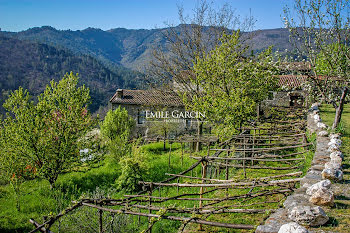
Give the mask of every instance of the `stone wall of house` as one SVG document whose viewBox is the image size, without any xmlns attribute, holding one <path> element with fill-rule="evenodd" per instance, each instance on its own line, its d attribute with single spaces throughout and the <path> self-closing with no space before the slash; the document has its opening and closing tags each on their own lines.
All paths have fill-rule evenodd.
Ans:
<svg viewBox="0 0 350 233">
<path fill-rule="evenodd" d="M 146 111 L 146 110 L 155 112 L 160 111 L 166 111 L 171 112 L 175 110 L 180 111 L 185 111 L 185 107 L 158 107 L 144 106 L 132 104 L 112 104 L 112 109 L 114 110 L 120 106 L 127 110 L 129 115 L 132 116 L 136 124 L 132 132 L 132 137 L 138 137 L 140 136 L 155 137 L 159 135 L 152 133 L 153 129 L 155 128 L 158 123 L 152 121 L 152 119 L 147 120 L 143 123 L 139 125 L 138 119 L 138 115 L 140 111 Z M 197 123 L 195 119 L 190 123 L 183 119 L 179 119 L 179 121 L 171 122 L 176 125 L 177 129 L 176 130 L 177 133 L 195 132 L 197 128 Z M 171 120 L 173 119 L 168 119 Z"/>
<path fill-rule="evenodd" d="M 305 106 L 306 103 L 305 102 L 307 96 L 307 92 L 302 90 L 296 90 L 292 91 L 284 91 L 272 92 L 273 96 L 272 95 L 273 98 L 263 101 L 263 105 L 271 107 L 272 106 L 288 107 L 292 106 L 293 96 L 299 96 L 301 97 L 301 101 L 295 101 L 297 102 L 293 104 L 295 104 L 303 106 Z"/>
<path fill-rule="evenodd" d="M 288 94 L 289 93 L 285 91 L 281 91 L 279 92 L 272 92 L 273 97 L 274 98 L 263 101 L 263 104 L 267 106 L 274 106 L 289 107 L 290 105 L 290 98 Z"/>
<path fill-rule="evenodd" d="M 271 109 L 274 107 L 287 107 L 300 106 L 304 106 L 304 107 L 308 106 L 307 99 L 307 92 L 302 90 L 297 90 L 293 91 L 285 91 L 271 92 L 270 94 L 270 98 L 266 100 L 263 101 L 260 105 L 259 110 L 259 114 L 264 116 L 265 117 L 270 117 L 271 113 Z"/>
</svg>

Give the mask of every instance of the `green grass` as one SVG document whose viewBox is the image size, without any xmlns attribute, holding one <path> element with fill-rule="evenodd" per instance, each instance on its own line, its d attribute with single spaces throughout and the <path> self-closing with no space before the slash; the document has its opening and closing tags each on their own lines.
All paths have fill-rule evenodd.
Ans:
<svg viewBox="0 0 350 233">
<path fill-rule="evenodd" d="M 18 212 L 15 208 L 15 201 L 10 185 L 0 185 L 0 232 L 27 232 L 34 227 L 28 222 L 29 218 L 33 218 L 39 222 L 43 222 L 42 217 L 51 213 L 56 214 L 70 204 L 71 200 L 76 200 L 83 194 L 87 196 L 95 196 L 97 186 L 102 194 L 117 198 L 122 197 L 125 192 L 115 190 L 115 181 L 119 176 L 122 170 L 118 164 L 107 159 L 99 166 L 89 169 L 77 167 L 76 171 L 60 175 L 57 184 L 57 191 L 49 190 L 49 183 L 44 180 L 37 179 L 25 182 L 22 187 L 23 193 L 21 199 L 22 210 Z M 163 142 L 144 145 L 142 148 L 145 152 L 148 165 L 148 171 L 144 178 L 147 181 L 158 182 L 170 178 L 166 173 L 178 173 L 186 169 L 197 161 L 189 156 L 207 156 L 207 148 L 203 147 L 202 151 L 198 153 L 190 152 L 190 148 L 186 145 L 184 149 L 184 155 L 182 155 L 181 144 L 177 143 L 172 144 L 170 153 L 170 145 L 166 144 L 166 151 L 163 150 Z M 95 224 L 97 217 L 97 212 L 90 212 L 85 207 L 80 211 L 76 211 L 70 218 L 62 218 L 62 229 L 71 229 L 63 232 L 84 232 L 83 224 L 87 221 Z M 209 216 L 208 220 L 214 221 L 258 225 L 269 213 L 262 214 L 222 214 Z M 250 208 L 269 209 L 274 209 L 281 205 L 285 197 L 281 194 L 270 197 L 262 197 L 246 201 L 238 200 L 224 202 L 220 204 L 235 205 L 245 205 L 257 202 L 264 203 Z M 139 222 L 137 217 L 129 216 L 119 220 L 129 225 L 123 228 L 123 232 L 138 232 L 147 228 L 147 218 L 141 217 Z M 153 195 L 158 196 L 173 196 L 190 192 L 199 192 L 199 188 L 170 188 L 164 187 L 159 190 L 154 190 Z M 182 223 L 166 220 L 161 220 L 154 225 L 153 232 L 177 232 Z M 246 169 L 248 179 L 292 172 L 287 170 L 282 171 L 264 169 L 260 170 Z M 207 197 L 222 197 L 226 195 L 237 195 L 246 193 L 250 190 L 238 189 L 223 189 L 204 196 Z M 198 201 L 181 201 L 171 200 L 159 205 L 165 207 L 173 206 L 193 208 L 198 206 Z M 242 169 L 230 169 L 229 179 L 244 180 L 244 175 Z M 205 231 L 228 232 L 223 228 L 203 226 Z M 201 176 L 201 164 L 191 172 L 185 175 Z M 288 165 L 275 162 L 265 162 L 260 165 L 279 167 Z M 181 177 L 180 182 L 184 183 L 202 182 L 200 181 Z M 198 225 L 194 224 L 186 228 L 192 232 L 198 231 Z M 225 179 L 225 168 L 216 178 Z M 58 233 L 58 227 L 56 223 L 51 230 Z M 309 158 L 313 154 L 307 153 L 299 156 Z M 280 201 L 280 202 L 267 204 L 266 201 Z M 303 169 L 307 169 L 308 165 L 306 161 Z M 245 232 L 241 230 L 233 230 L 232 232 Z M 262 188 L 255 188 L 254 193 Z M 81 219 L 77 222 L 73 219 Z M 192 217 L 188 214 L 183 216 Z"/>
<path fill-rule="evenodd" d="M 206 219 L 213 221 L 224 222 L 239 224 L 251 224 L 257 226 L 270 214 L 268 212 L 263 214 L 225 214 L 213 215 Z M 275 209 L 279 207 L 285 198 L 282 194 L 269 197 L 262 197 L 246 201 L 242 200 L 228 201 L 224 201 L 219 205 L 242 205 L 241 209 L 246 205 L 258 202 L 262 202 L 263 204 L 254 206 L 249 208 L 270 209 Z M 179 188 L 181 189 L 164 187 L 159 191 L 154 191 L 153 196 L 174 196 L 188 193 L 199 192 L 199 188 Z M 250 169 L 246 169 L 247 177 L 248 179 L 252 179 L 260 177 L 283 174 L 291 172 L 287 170 L 272 170 L 264 169 L 260 170 Z M 212 199 L 213 198 L 222 197 L 226 195 L 230 196 L 242 194 L 246 194 L 248 190 L 240 189 L 230 189 L 227 191 L 223 189 L 204 196 Z M 170 200 L 160 206 L 166 208 L 170 206 L 183 207 L 191 208 L 195 206 L 198 207 L 198 202 L 190 201 L 182 201 Z M 154 229 L 155 232 L 163 232 L 165 228 L 168 232 L 176 232 L 178 227 L 180 226 L 179 223 L 172 223 L 173 228 L 166 228 L 164 224 L 166 224 L 171 221 L 163 220 L 156 223 Z M 311 163 L 313 155 L 313 150 L 303 154 L 297 157 L 306 158 L 302 170 L 306 172 Z M 244 176 L 243 169 L 232 169 L 230 172 L 229 179 L 236 179 L 240 181 L 244 180 Z M 203 226 L 204 232 L 227 232 L 227 229 L 207 226 Z M 260 164 L 262 165 L 275 167 L 288 166 L 287 164 L 283 164 L 276 162 L 265 162 Z M 192 183 L 196 182 L 200 183 L 201 181 L 185 178 L 181 178 L 180 183 Z M 191 232 L 198 232 L 198 225 L 192 224 L 186 229 Z M 192 175 L 195 176 L 200 176 L 200 165 L 194 171 Z M 225 179 L 224 170 L 221 175 L 214 178 Z M 250 232 L 252 231 L 236 230 L 231 230 L 228 232 Z M 160 151 L 153 147 L 157 145 L 148 145 L 151 147 L 150 151 Z M 310 135 L 309 140 L 315 140 L 315 135 Z M 262 189 L 260 188 L 254 188 L 253 193 Z M 281 201 L 276 203 L 265 203 L 269 201 L 277 201 Z M 206 155 L 206 148 L 203 149 L 202 155 Z M 163 168 L 159 175 L 167 170 Z M 293 150 L 289 152 L 300 152 L 299 150 L 295 151 Z M 188 165 L 196 161 L 193 159 Z M 146 228 L 147 223 L 146 221 L 143 229 Z M 203 201 L 204 205 L 208 203 L 207 201 Z M 158 156 L 156 152 L 154 159 Z M 190 217 L 190 215 L 185 215 L 184 216 Z"/>
<path fill-rule="evenodd" d="M 302 169 L 303 173 L 303 176 L 306 175 L 306 174 L 308 170 L 311 166 L 315 151 L 316 143 L 316 133 L 313 133 L 307 132 L 307 141 L 310 143 L 312 143 L 312 146 L 310 146 L 310 150 L 306 152 L 303 154 L 305 158 L 304 165 Z"/>
<path fill-rule="evenodd" d="M 349 137 L 350 135 L 350 104 L 346 104 L 344 107 L 339 129 L 337 130 L 341 130 L 344 137 Z M 321 113 L 321 118 L 327 125 L 331 127 L 333 123 L 335 115 L 335 110 L 333 106 L 324 104 L 325 105 L 322 105 L 320 109 Z"/>
<path fill-rule="evenodd" d="M 149 163 L 151 173 L 146 177 L 146 181 L 152 181 L 156 182 L 165 180 L 171 177 L 164 173 L 170 173 L 174 174 L 179 173 L 187 168 L 192 165 L 196 161 L 188 157 L 190 148 L 184 146 L 184 156 L 181 155 L 181 143 L 173 143 L 171 146 L 171 153 L 170 150 L 170 146 L 167 142 L 166 147 L 166 151 L 163 150 L 163 142 L 157 142 L 159 143 L 154 143 L 142 146 L 147 153 L 147 158 L 150 162 Z M 169 164 L 169 155 L 170 157 L 170 167 Z M 201 153 L 203 154 L 204 150 Z"/>
<path fill-rule="evenodd" d="M 262 214 L 222 214 L 210 216 L 207 220 L 222 222 L 226 222 L 240 224 L 246 224 L 259 225 L 263 219 L 269 215 L 269 213 Z M 242 209 L 246 205 L 258 202 L 264 203 L 250 208 L 271 209 L 276 209 L 283 201 L 285 197 L 282 195 L 276 195 L 272 197 L 263 197 L 254 199 L 247 201 L 238 200 L 232 201 L 225 201 L 219 204 L 222 205 L 242 205 Z M 153 192 L 153 196 L 174 196 L 189 193 L 199 192 L 199 188 L 180 188 L 179 190 L 176 188 L 164 187 Z M 248 179 L 252 179 L 260 177 L 287 173 L 291 172 L 286 170 L 260 170 L 246 169 Z M 155 224 L 154 229 L 153 227 L 154 232 L 176 232 L 178 228 L 181 224 L 165 220 L 161 220 Z M 223 189 L 204 196 L 210 198 L 222 197 L 226 195 L 230 196 L 242 194 L 246 194 L 248 190 L 240 189 L 230 189 L 227 191 Z M 170 200 L 160 205 L 166 208 L 170 206 L 191 208 L 195 206 L 198 207 L 198 201 L 182 201 Z M 149 151 L 158 151 L 152 155 L 154 160 L 157 159 L 163 160 L 165 162 L 157 164 L 167 164 L 169 152 L 165 153 L 158 149 L 156 144 L 152 144 L 145 147 L 149 147 Z M 237 179 L 237 181 L 243 180 L 244 175 L 242 169 L 232 169 L 230 172 L 229 179 Z M 227 232 L 226 229 L 216 227 L 202 226 L 206 232 Z M 173 161 L 176 163 L 180 163 L 180 149 L 178 149 L 173 151 L 175 156 Z M 172 169 L 168 167 L 164 168 L 158 167 L 159 171 L 154 171 L 160 176 Z M 192 183 L 196 182 L 200 183 L 202 181 L 186 178 L 181 178 L 180 183 Z M 265 162 L 264 165 L 278 167 L 288 165 L 275 162 Z M 198 229 L 198 225 L 192 224 L 186 229 L 192 232 L 196 232 Z M 192 176 L 200 176 L 200 165 L 193 172 Z M 312 157 L 312 151 L 307 153 L 307 155 L 301 153 L 300 157 Z M 189 160 L 184 167 L 185 168 L 189 167 L 196 160 Z M 220 176 L 214 178 L 225 179 L 224 169 Z M 277 201 L 280 200 L 280 202 L 267 204 L 266 201 Z M 230 232 L 246 232 L 243 230 L 230 230 Z M 205 147 L 201 153 L 202 156 L 206 154 L 206 149 Z M 147 227 L 147 222 L 144 222 L 143 229 Z M 262 188 L 254 188 L 254 193 Z M 150 179 L 154 181 L 157 180 L 154 176 Z M 184 216 L 190 217 L 192 215 L 186 214 Z M 203 201 L 204 205 L 208 203 L 207 201 Z M 158 147 L 162 146 L 161 142 Z M 308 166 L 306 163 L 304 166 Z M 155 169 L 158 166 L 154 166 Z"/>
<path fill-rule="evenodd" d="M 84 193 L 91 193 L 98 187 L 104 190 L 114 189 L 115 181 L 119 176 L 121 169 L 118 164 L 106 158 L 100 166 L 89 169 L 85 167 L 77 167 L 76 171 L 70 172 L 60 175 L 57 181 L 55 191 L 50 190 L 48 181 L 37 178 L 23 183 L 21 187 L 22 192 L 20 197 L 21 211 L 18 212 L 15 207 L 15 201 L 14 194 L 10 185 L 0 185 L 0 232 L 27 232 L 33 229 L 33 225 L 29 223 L 29 218 L 33 218 L 39 222 L 42 222 L 42 217 L 51 213 L 56 214 L 61 210 L 69 206 L 72 200 L 76 200 Z M 181 156 L 181 144 L 172 144 L 172 148 L 170 166 L 168 164 L 170 146 L 167 144 L 166 151 L 163 151 L 163 143 L 159 142 L 142 146 L 147 153 L 147 159 L 150 171 L 144 179 L 148 181 L 161 181 L 170 178 L 164 173 L 178 173 L 191 165 L 195 161 L 187 156 Z M 123 196 L 124 192 L 112 192 L 112 197 L 119 198 Z M 172 221 L 164 225 L 174 226 L 174 231 L 178 228 L 178 224 Z M 189 148 L 185 147 L 185 151 L 188 155 Z"/>
<path fill-rule="evenodd" d="M 96 188 L 96 186 L 102 187 L 106 187 L 113 183 L 116 177 L 118 177 L 118 169 L 113 169 L 108 162 L 102 166 L 85 172 L 71 172 L 62 175 L 58 178 L 55 191 L 51 190 L 48 181 L 37 178 L 37 179 L 24 182 L 21 188 L 21 196 L 20 200 L 21 206 L 21 211 L 17 211 L 15 207 L 15 200 L 13 191 L 9 185 L 4 185 L 0 186 L 0 232 L 26 232 L 32 229 L 33 227 L 29 222 L 29 218 L 33 218 L 40 222 L 42 221 L 42 217 L 51 213 L 57 213 L 62 209 L 69 205 L 71 201 L 79 198 L 80 194 Z"/>
<path fill-rule="evenodd" d="M 320 227 L 321 230 L 335 232 L 349 232 L 350 220 L 350 189 L 349 185 L 350 175 L 350 104 L 345 104 L 344 111 L 341 120 L 341 129 L 338 128 L 338 131 L 342 131 L 342 141 L 343 141 L 341 149 L 343 153 L 345 158 L 343 162 L 344 171 L 344 181 L 337 185 L 342 192 L 343 193 L 335 193 L 335 205 L 333 208 L 326 210 L 327 215 L 330 217 L 330 221 L 324 226 Z M 334 108 L 330 105 L 322 105 L 321 109 L 321 118 L 327 125 L 331 126 L 333 122 L 335 114 Z"/>
</svg>

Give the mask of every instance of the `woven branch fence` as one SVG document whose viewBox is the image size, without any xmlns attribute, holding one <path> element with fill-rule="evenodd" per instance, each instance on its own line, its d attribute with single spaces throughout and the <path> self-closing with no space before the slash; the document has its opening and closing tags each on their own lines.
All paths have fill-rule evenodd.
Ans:
<svg viewBox="0 0 350 233">
<path fill-rule="evenodd" d="M 60 218 L 84 207 L 92 208 L 98 211 L 98 232 L 106 232 L 106 222 L 104 217 L 107 213 L 114 216 L 121 214 L 146 218 L 148 222 L 147 232 L 151 232 L 154 224 L 164 219 L 174 221 L 179 221 L 183 224 L 180 230 L 184 230 L 188 224 L 197 224 L 200 231 L 205 226 L 253 230 L 257 224 L 235 223 L 228 221 L 223 222 L 216 220 L 215 216 L 224 215 L 228 219 L 234 219 L 237 214 L 261 216 L 261 222 L 270 213 L 275 210 L 268 206 L 278 203 L 295 190 L 302 175 L 301 169 L 305 160 L 304 156 L 310 146 L 305 135 L 305 120 L 292 120 L 266 126 L 256 126 L 248 128 L 242 128 L 242 132 L 234 137 L 222 143 L 218 143 L 216 138 L 208 137 L 195 141 L 195 138 L 184 138 L 176 140 L 169 140 L 170 145 L 174 143 L 181 143 L 181 156 L 188 156 L 195 161 L 191 166 L 178 174 L 167 173 L 169 178 L 161 182 L 139 181 L 144 190 L 137 194 L 127 195 L 120 199 L 100 198 L 87 198 L 77 201 L 70 207 L 58 214 L 49 218 L 41 224 L 32 219 L 30 220 L 36 228 L 30 232 L 51 232 L 50 229 Z M 205 156 L 201 156 L 190 151 L 186 153 L 184 143 L 200 142 L 207 143 L 207 151 Z M 253 172 L 257 170 L 262 170 L 268 175 L 256 177 Z M 194 170 L 200 171 L 198 176 L 192 174 Z M 283 173 L 275 175 L 275 170 Z M 298 116 L 298 111 L 294 115 Z"/>
</svg>

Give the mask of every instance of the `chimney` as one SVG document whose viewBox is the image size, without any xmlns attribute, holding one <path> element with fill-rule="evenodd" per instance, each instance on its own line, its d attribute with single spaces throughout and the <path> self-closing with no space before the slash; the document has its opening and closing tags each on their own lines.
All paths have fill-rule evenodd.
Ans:
<svg viewBox="0 0 350 233">
<path fill-rule="evenodd" d="M 117 89 L 117 98 L 122 99 L 123 97 L 123 89 Z"/>
</svg>

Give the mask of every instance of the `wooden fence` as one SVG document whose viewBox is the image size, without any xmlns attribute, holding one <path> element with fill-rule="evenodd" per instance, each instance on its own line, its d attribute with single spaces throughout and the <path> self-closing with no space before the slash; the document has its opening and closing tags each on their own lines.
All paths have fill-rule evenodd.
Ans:
<svg viewBox="0 0 350 233">
<path fill-rule="evenodd" d="M 217 139 L 207 137 L 195 141 L 195 137 L 189 139 L 167 140 L 170 144 L 169 163 L 170 167 L 172 143 L 181 143 L 181 156 L 188 156 L 195 161 L 190 167 L 178 174 L 167 173 L 169 178 L 161 182 L 140 181 L 144 191 L 133 195 L 126 195 L 120 199 L 94 199 L 86 198 L 78 201 L 58 215 L 51 217 L 41 225 L 31 219 L 36 228 L 30 233 L 38 231 L 47 232 L 55 222 L 63 216 L 84 206 L 98 210 L 99 216 L 99 232 L 103 232 L 103 212 L 131 215 L 148 218 L 149 223 L 147 231 L 151 233 L 153 225 L 159 220 L 164 219 L 182 222 L 182 231 L 189 223 L 198 224 L 200 229 L 203 225 L 236 229 L 254 229 L 255 225 L 247 224 L 236 224 L 228 222 L 219 222 L 207 219 L 211 216 L 219 214 L 261 214 L 267 211 L 273 212 L 275 209 L 255 208 L 246 208 L 271 203 L 277 203 L 284 197 L 294 190 L 302 174 L 300 170 L 305 160 L 304 155 L 310 145 L 307 141 L 304 131 L 305 121 L 298 121 L 290 124 L 286 122 L 279 126 L 272 124 L 267 126 L 243 128 L 241 133 L 222 143 L 218 143 Z M 205 156 L 195 155 L 190 149 L 189 153 L 184 153 L 184 144 L 195 142 L 207 143 L 207 152 Z M 268 172 L 279 170 L 289 172 L 283 174 L 255 177 L 246 171 L 255 169 L 264 170 Z M 238 169 L 242 169 L 243 177 L 230 178 L 230 174 Z M 263 197 L 274 197 L 274 201 L 259 201 Z M 200 176 L 193 176 L 194 169 L 200 170 Z M 165 189 L 177 190 L 169 196 Z M 182 206 L 182 202 L 187 204 Z M 254 203 L 243 204 L 249 202 Z"/>
</svg>

